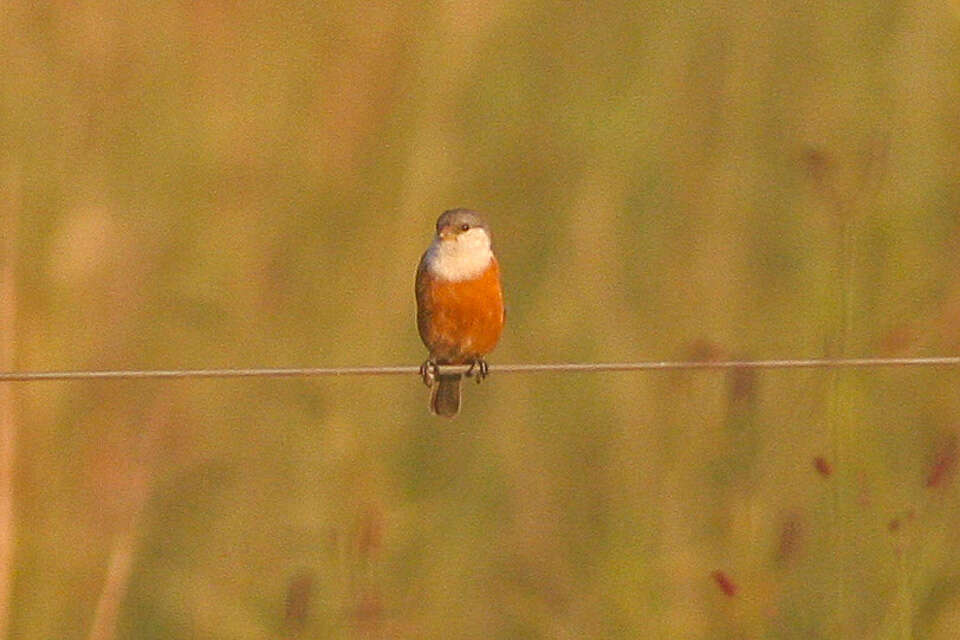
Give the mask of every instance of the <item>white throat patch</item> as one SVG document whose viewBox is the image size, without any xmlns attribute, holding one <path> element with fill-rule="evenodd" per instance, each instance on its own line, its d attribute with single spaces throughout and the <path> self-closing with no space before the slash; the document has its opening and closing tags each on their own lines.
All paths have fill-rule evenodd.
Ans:
<svg viewBox="0 0 960 640">
<path fill-rule="evenodd" d="M 493 256 L 490 239 L 485 230 L 481 228 L 473 228 L 447 241 L 435 238 L 425 254 L 426 266 L 433 275 L 440 279 L 448 281 L 459 281 L 477 277 L 488 267 Z"/>
</svg>

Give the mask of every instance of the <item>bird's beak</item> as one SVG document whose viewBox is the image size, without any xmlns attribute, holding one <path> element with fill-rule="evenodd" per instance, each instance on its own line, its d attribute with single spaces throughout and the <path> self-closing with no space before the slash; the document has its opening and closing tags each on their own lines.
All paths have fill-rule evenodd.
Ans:
<svg viewBox="0 0 960 640">
<path fill-rule="evenodd" d="M 444 227 L 439 230 L 438 235 L 442 242 L 443 241 L 455 240 L 457 235 L 455 231 L 452 227 Z"/>
</svg>

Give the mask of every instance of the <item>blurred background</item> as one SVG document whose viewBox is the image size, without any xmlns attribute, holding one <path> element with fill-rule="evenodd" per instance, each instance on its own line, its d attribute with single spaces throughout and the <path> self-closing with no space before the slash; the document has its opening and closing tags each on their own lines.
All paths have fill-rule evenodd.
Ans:
<svg viewBox="0 0 960 640">
<path fill-rule="evenodd" d="M 413 275 L 440 211 L 464 205 L 487 213 L 504 274 L 509 324 L 491 363 L 958 355 L 960 351 L 960 5 L 956 2 L 564 2 L 26 2 L 14 0 L 0 15 L 0 370 L 417 365 L 426 357 L 414 324 Z M 429 416 L 426 390 L 416 377 L 7 383 L 0 386 L 0 638 L 955 638 L 960 631 L 960 498 L 955 477 L 960 429 L 960 369 L 954 368 L 495 375 L 465 389 L 464 410 L 454 422 Z"/>
</svg>

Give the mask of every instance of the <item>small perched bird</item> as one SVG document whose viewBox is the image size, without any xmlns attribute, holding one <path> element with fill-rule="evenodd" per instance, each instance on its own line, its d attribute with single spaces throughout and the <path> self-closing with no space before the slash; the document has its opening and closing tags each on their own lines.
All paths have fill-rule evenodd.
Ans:
<svg viewBox="0 0 960 640">
<path fill-rule="evenodd" d="M 498 262 L 493 253 L 489 227 L 477 212 L 466 209 L 455 209 L 444 212 L 437 221 L 435 238 L 420 260 L 416 277 L 417 323 L 420 336 L 429 351 L 428 359 L 421 368 L 424 383 L 431 387 L 430 408 L 435 415 L 454 417 L 459 413 L 461 398 L 461 374 L 438 374 L 438 365 L 470 364 L 467 376 L 475 375 L 478 382 L 486 376 L 488 367 L 483 357 L 494 349 L 501 335 L 505 317 Z"/>
</svg>

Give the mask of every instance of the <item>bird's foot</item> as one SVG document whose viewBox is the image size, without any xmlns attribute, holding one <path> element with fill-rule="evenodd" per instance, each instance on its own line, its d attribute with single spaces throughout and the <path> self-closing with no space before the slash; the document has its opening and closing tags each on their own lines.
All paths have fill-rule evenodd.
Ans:
<svg viewBox="0 0 960 640">
<path fill-rule="evenodd" d="M 468 377 L 475 377 L 478 384 L 489 375 L 489 364 L 482 358 L 477 358 L 471 362 L 469 367 L 465 374 Z"/>
<path fill-rule="evenodd" d="M 432 387 L 438 375 L 439 368 L 437 362 L 427 359 L 420 367 L 419 372 L 424 384 L 428 387 Z"/>
</svg>

